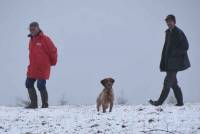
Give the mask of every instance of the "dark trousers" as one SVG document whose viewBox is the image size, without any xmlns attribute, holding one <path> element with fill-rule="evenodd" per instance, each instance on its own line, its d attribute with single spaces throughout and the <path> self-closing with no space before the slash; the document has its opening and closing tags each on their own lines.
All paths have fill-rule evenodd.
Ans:
<svg viewBox="0 0 200 134">
<path fill-rule="evenodd" d="M 34 88 L 34 85 L 37 80 L 37 87 L 41 92 L 41 90 L 45 90 L 46 88 L 46 80 L 38 80 L 30 78 L 27 78 L 25 84 L 26 88 L 29 89 Z"/>
<path fill-rule="evenodd" d="M 28 90 L 29 95 L 31 102 L 31 104 L 26 108 L 35 108 L 39 107 L 36 105 L 38 105 L 37 100 L 37 95 L 36 91 L 34 87 L 35 82 L 37 81 L 37 88 L 39 89 L 41 96 L 42 104 L 42 108 L 48 108 L 48 93 L 46 89 L 46 80 L 40 80 L 40 79 L 38 80 L 30 78 L 27 78 L 25 83 L 26 87 Z"/>
<path fill-rule="evenodd" d="M 170 91 L 170 88 L 172 88 L 178 104 L 182 104 L 183 102 L 183 98 L 181 89 L 178 84 L 177 77 L 177 72 L 167 72 L 164 82 L 163 90 L 162 91 L 160 97 L 158 101 L 162 104 L 166 99 Z"/>
</svg>

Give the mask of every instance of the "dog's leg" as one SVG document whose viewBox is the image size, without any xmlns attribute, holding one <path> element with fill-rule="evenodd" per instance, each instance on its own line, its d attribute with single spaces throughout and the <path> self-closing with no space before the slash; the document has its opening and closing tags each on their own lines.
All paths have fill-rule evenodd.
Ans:
<svg viewBox="0 0 200 134">
<path fill-rule="evenodd" d="M 101 106 L 103 107 L 103 113 L 106 113 L 106 109 L 107 109 L 106 105 Z"/>
<path fill-rule="evenodd" d="M 98 97 L 96 102 L 97 106 L 96 105 L 97 108 L 97 110 L 99 113 L 101 104 L 100 97 Z"/>
<path fill-rule="evenodd" d="M 109 112 L 112 112 L 113 104 L 113 102 L 111 102 Z"/>
<path fill-rule="evenodd" d="M 97 102 L 97 110 L 99 113 L 100 110 L 100 106 Z"/>
</svg>

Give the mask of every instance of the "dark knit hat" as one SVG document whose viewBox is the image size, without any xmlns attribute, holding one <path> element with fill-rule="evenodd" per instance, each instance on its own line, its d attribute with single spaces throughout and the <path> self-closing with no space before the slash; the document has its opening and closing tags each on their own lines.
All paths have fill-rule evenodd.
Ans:
<svg viewBox="0 0 200 134">
<path fill-rule="evenodd" d="M 171 14 L 167 16 L 165 20 L 166 21 L 171 20 L 175 22 L 176 22 L 176 19 L 174 15 Z"/>
<path fill-rule="evenodd" d="M 37 22 L 31 22 L 29 26 L 30 27 L 39 27 L 39 23 Z"/>
</svg>

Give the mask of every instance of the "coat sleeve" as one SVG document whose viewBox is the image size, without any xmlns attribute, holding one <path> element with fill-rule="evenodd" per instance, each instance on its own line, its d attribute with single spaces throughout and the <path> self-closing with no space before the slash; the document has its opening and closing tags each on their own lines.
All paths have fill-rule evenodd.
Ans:
<svg viewBox="0 0 200 134">
<path fill-rule="evenodd" d="M 179 37 L 180 45 L 179 54 L 183 54 L 186 53 L 189 48 L 189 44 L 187 39 L 184 33 L 185 32 L 180 31 L 179 33 Z"/>
<path fill-rule="evenodd" d="M 166 58 L 165 57 L 166 54 L 165 54 L 167 42 L 167 34 L 165 34 L 165 39 L 164 44 L 161 55 L 160 66 L 160 71 L 164 71 L 165 69 L 165 65 L 166 67 L 165 62 Z"/>
<path fill-rule="evenodd" d="M 47 47 L 49 48 L 47 48 L 50 60 L 52 66 L 55 66 L 57 63 L 57 49 L 52 41 L 48 36 L 46 39 L 47 43 Z"/>
</svg>

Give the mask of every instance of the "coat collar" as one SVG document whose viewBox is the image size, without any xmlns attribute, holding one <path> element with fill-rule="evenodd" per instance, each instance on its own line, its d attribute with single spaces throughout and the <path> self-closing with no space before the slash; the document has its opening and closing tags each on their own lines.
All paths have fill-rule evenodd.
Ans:
<svg viewBox="0 0 200 134">
<path fill-rule="evenodd" d="M 172 30 L 172 32 L 176 31 L 178 28 L 176 25 Z M 169 33 L 170 31 L 170 29 L 169 28 L 164 32 Z"/>
<path fill-rule="evenodd" d="M 33 36 L 30 34 L 27 36 L 30 37 L 32 40 L 32 38 L 36 38 L 40 37 L 44 35 L 42 31 L 38 31 L 40 32 L 35 36 Z"/>
</svg>

